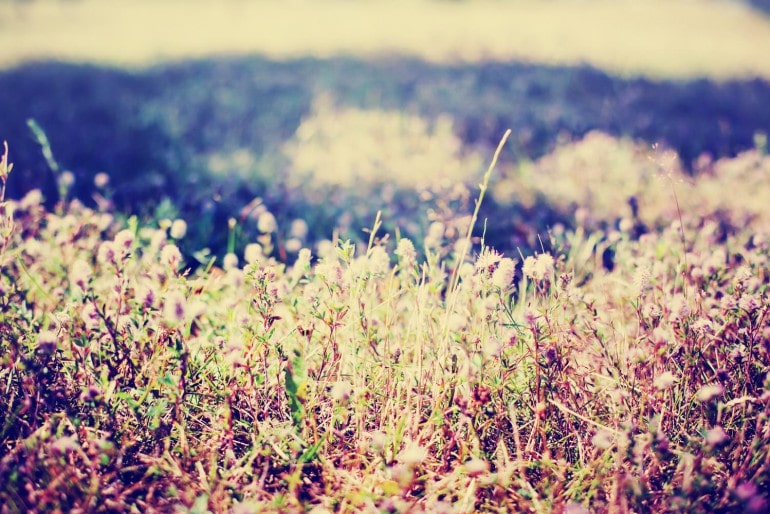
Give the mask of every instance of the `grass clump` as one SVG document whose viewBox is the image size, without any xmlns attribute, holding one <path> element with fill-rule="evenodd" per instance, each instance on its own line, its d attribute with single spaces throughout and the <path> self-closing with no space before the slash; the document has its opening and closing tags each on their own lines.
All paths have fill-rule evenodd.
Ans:
<svg viewBox="0 0 770 514">
<path fill-rule="evenodd" d="M 473 255 L 462 243 L 441 238 L 422 246 L 386 232 L 378 215 L 363 248 L 341 240 L 320 257 L 302 248 L 291 266 L 256 251 L 189 270 L 176 243 L 186 235 L 180 223 L 154 227 L 122 222 L 72 201 L 53 213 L 42 208 L 39 195 L 31 193 L 19 201 L 2 200 L 0 263 L 0 370 L 2 426 L 0 433 L 0 503 L 4 512 L 41 511 L 277 512 L 666 511 L 761 511 L 767 507 L 770 386 L 767 237 L 751 225 L 720 227 L 715 218 L 684 213 L 675 224 L 654 226 L 643 236 L 621 228 L 612 239 L 615 265 L 608 271 L 599 254 L 607 239 L 601 229 L 582 226 L 553 235 L 548 250 L 517 260 L 484 246 Z M 0 173 L 4 185 L 10 170 L 6 148 Z"/>
</svg>

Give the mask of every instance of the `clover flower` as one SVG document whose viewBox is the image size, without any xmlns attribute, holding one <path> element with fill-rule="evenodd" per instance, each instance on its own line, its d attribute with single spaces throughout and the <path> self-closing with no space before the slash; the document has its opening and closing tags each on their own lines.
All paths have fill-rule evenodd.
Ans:
<svg viewBox="0 0 770 514">
<path fill-rule="evenodd" d="M 395 253 L 402 267 L 411 267 L 416 261 L 417 255 L 413 242 L 407 238 L 401 238 L 398 242 Z"/>
<path fill-rule="evenodd" d="M 413 441 L 408 441 L 398 456 L 398 461 L 408 466 L 416 466 L 424 462 L 428 455 L 427 451 L 424 447 Z"/>
<path fill-rule="evenodd" d="M 154 306 L 156 298 L 155 288 L 148 284 L 140 284 L 136 289 L 136 298 L 142 306 L 144 310 L 149 310 Z"/>
<path fill-rule="evenodd" d="M 238 257 L 233 253 L 227 253 L 223 259 L 223 269 L 227 271 L 238 268 Z"/>
<path fill-rule="evenodd" d="M 758 296 L 753 294 L 745 294 L 740 297 L 738 302 L 738 306 L 743 310 L 750 313 L 761 308 L 762 306 L 762 302 Z"/>
<path fill-rule="evenodd" d="M 307 237 L 309 230 L 308 223 L 304 220 L 299 218 L 292 221 L 289 230 L 289 236 L 296 239 L 303 240 Z"/>
<path fill-rule="evenodd" d="M 650 268 L 646 266 L 642 266 L 637 269 L 633 280 L 633 284 L 635 296 L 642 296 L 647 289 L 649 285 L 650 281 Z"/>
<path fill-rule="evenodd" d="M 265 233 L 274 233 L 277 229 L 277 223 L 276 219 L 273 214 L 268 211 L 266 211 L 259 215 L 257 222 L 257 227 L 260 232 Z"/>
<path fill-rule="evenodd" d="M 705 403 L 709 402 L 720 396 L 724 393 L 724 387 L 719 384 L 709 384 L 700 388 L 700 389 L 697 393 L 697 398 L 700 402 Z"/>
<path fill-rule="evenodd" d="M 70 270 L 69 279 L 70 283 L 80 288 L 84 292 L 86 292 L 93 274 L 93 271 L 89 263 L 82 259 L 77 259 L 72 265 Z"/>
<path fill-rule="evenodd" d="M 97 261 L 102 264 L 116 264 L 116 252 L 114 243 L 110 241 L 104 241 L 99 247 L 97 253 Z"/>
<path fill-rule="evenodd" d="M 172 291 L 165 298 L 163 313 L 163 320 L 171 327 L 175 327 L 184 321 L 186 313 L 186 305 L 187 301 L 184 295 L 179 291 Z"/>
<path fill-rule="evenodd" d="M 289 253 L 297 253 L 301 249 L 303 245 L 300 239 L 295 237 L 291 237 L 285 241 L 284 245 L 284 249 Z"/>
<path fill-rule="evenodd" d="M 262 258 L 263 254 L 262 246 L 258 243 L 250 243 L 245 246 L 244 252 L 244 260 L 249 264 L 253 264 L 257 262 Z"/>
<path fill-rule="evenodd" d="M 486 273 L 490 275 L 494 272 L 503 256 L 494 249 L 485 248 L 478 257 L 475 265 L 476 269 L 483 273 Z"/>
<path fill-rule="evenodd" d="M 706 432 L 705 439 L 706 444 L 710 447 L 714 447 L 719 446 L 727 441 L 729 437 L 721 426 L 716 426 Z"/>
<path fill-rule="evenodd" d="M 675 385 L 678 381 L 678 379 L 672 372 L 667 371 L 659 375 L 655 378 L 653 382 L 654 387 L 659 390 L 664 390 L 669 389 Z"/>
<path fill-rule="evenodd" d="M 82 308 L 80 316 L 85 325 L 87 330 L 91 331 L 96 329 L 99 327 L 101 318 L 98 311 L 96 307 L 93 303 L 87 303 Z"/>
<path fill-rule="evenodd" d="M 489 464 L 487 461 L 474 457 L 467 461 L 464 465 L 465 469 L 469 476 L 474 478 L 480 476 L 489 471 Z"/>
<path fill-rule="evenodd" d="M 174 270 L 177 270 L 181 264 L 182 259 L 180 250 L 176 245 L 172 244 L 166 244 L 161 250 L 160 256 L 160 260 L 162 264 L 171 268 Z"/>
<path fill-rule="evenodd" d="M 103 172 L 99 172 L 94 175 L 93 180 L 94 185 L 99 189 L 104 189 L 109 183 L 110 178 L 108 174 Z"/>
<path fill-rule="evenodd" d="M 323 280 L 330 286 L 342 286 L 344 277 L 342 268 L 337 260 L 330 259 L 325 259 L 315 267 L 315 274 Z"/>
<path fill-rule="evenodd" d="M 45 330 L 38 333 L 37 345 L 37 349 L 39 353 L 46 354 L 51 354 L 55 352 L 57 346 L 58 336 L 57 332 L 50 330 Z"/>
<path fill-rule="evenodd" d="M 337 402 L 343 402 L 349 399 L 353 392 L 353 386 L 349 382 L 343 381 L 338 381 L 333 383 L 330 393 L 332 398 Z"/>
<path fill-rule="evenodd" d="M 444 224 L 438 221 L 434 221 L 429 225 L 427 233 L 424 240 L 424 244 L 426 248 L 436 248 L 440 247 L 445 233 L 446 228 Z"/>
<path fill-rule="evenodd" d="M 33 208 L 41 205 L 43 201 L 43 197 L 42 192 L 38 189 L 31 190 L 20 200 L 18 205 L 21 210 L 28 211 Z"/>
<path fill-rule="evenodd" d="M 172 238 L 177 240 L 182 239 L 185 235 L 187 231 L 187 224 L 185 220 L 181 219 L 175 219 L 172 223 L 169 230 L 169 234 Z"/>
<path fill-rule="evenodd" d="M 539 281 L 549 277 L 554 272 L 554 258 L 549 254 L 543 253 L 536 257 L 530 256 L 525 259 L 522 270 L 526 276 L 536 281 Z"/>
<path fill-rule="evenodd" d="M 385 250 L 385 249 L 380 246 L 376 246 L 371 249 L 368 256 L 369 270 L 373 275 L 384 275 L 390 270 L 390 257 Z"/>
<path fill-rule="evenodd" d="M 501 289 L 506 289 L 514 281 L 516 262 L 510 258 L 502 258 L 499 262 L 492 275 L 492 284 Z"/>
<path fill-rule="evenodd" d="M 611 447 L 614 441 L 614 437 L 612 433 L 606 430 L 601 429 L 592 437 L 591 442 L 596 448 L 605 450 Z"/>
<path fill-rule="evenodd" d="M 126 257 L 130 251 L 134 243 L 135 237 L 134 232 L 128 229 L 125 229 L 120 231 L 115 235 L 114 240 L 114 247 L 116 251 L 122 259 Z"/>
</svg>

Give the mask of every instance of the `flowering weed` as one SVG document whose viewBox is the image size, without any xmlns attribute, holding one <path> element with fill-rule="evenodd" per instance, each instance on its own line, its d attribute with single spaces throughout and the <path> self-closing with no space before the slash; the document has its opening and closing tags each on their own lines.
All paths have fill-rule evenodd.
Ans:
<svg viewBox="0 0 770 514">
<path fill-rule="evenodd" d="M 188 230 L 179 221 L 152 228 L 133 220 L 126 224 L 72 201 L 50 213 L 33 194 L 19 201 L 0 200 L 4 243 L 0 250 L 0 412 L 0 503 L 2 512 L 63 511 L 233 512 L 712 511 L 762 511 L 767 508 L 770 386 L 767 234 L 751 221 L 763 217 L 760 204 L 719 205 L 719 212 L 703 212 L 683 202 L 681 223 L 660 223 L 653 208 L 644 235 L 586 219 L 573 230 L 554 231 L 548 250 L 518 260 L 483 245 L 476 255 L 470 245 L 476 213 L 449 232 L 445 222 L 423 242 L 387 233 L 377 215 L 365 246 L 341 241 L 322 251 L 299 248 L 293 266 L 280 262 L 258 247 L 232 248 L 221 264 L 190 268 L 178 248 Z M 605 266 L 600 254 L 605 245 L 613 245 L 614 266 Z M 594 214 L 604 216 L 611 205 L 586 199 Z M 6 148 L 0 171 L 4 182 L 10 170 Z M 258 219 L 266 233 L 276 222 Z"/>
</svg>

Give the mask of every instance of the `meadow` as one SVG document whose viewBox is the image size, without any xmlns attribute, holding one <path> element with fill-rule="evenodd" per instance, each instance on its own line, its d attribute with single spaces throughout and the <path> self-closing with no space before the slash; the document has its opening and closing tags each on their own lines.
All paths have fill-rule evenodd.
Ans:
<svg viewBox="0 0 770 514">
<path fill-rule="evenodd" d="M 0 77 L 0 452 L 0 514 L 28 512 L 311 513 L 630 512 L 766 512 L 770 506 L 770 241 L 769 68 L 759 51 L 770 23 L 735 2 L 651 2 L 622 6 L 620 2 L 420 2 L 304 3 L 306 18 L 277 2 L 201 2 L 198 9 L 179 9 L 180 1 L 140 2 L 123 11 L 114 1 L 4 3 L 0 8 Z M 351 21 L 331 36 L 312 27 L 344 17 Z M 171 15 L 184 30 L 163 31 Z M 196 28 L 211 27 L 205 43 Z"/>
<path fill-rule="evenodd" d="M 1 266 L 3 416 L 0 500 L 3 512 L 517 512 L 763 512 L 768 502 L 770 423 L 769 327 L 767 298 L 770 210 L 765 202 L 770 166 L 765 147 L 712 163 L 696 183 L 688 182 L 672 152 L 650 152 L 599 133 L 542 160 L 536 181 L 519 172 L 516 187 L 499 180 L 494 187 L 580 205 L 572 227 L 554 226 L 534 255 L 506 256 L 485 245 L 477 216 L 495 167 L 491 165 L 474 194 L 476 209 L 432 221 L 420 242 L 383 231 L 379 214 L 372 219 L 367 245 L 339 240 L 312 251 L 302 247 L 291 266 L 271 254 L 276 235 L 274 219 L 262 212 L 260 242 L 190 271 L 179 250 L 187 229 L 185 221 L 163 219 L 149 226 L 63 199 L 49 212 L 38 191 L 2 203 Z M 575 165 L 596 175 L 582 186 L 545 178 L 548 173 L 574 177 Z M 7 145 L 0 170 L 3 188 L 13 177 Z M 618 179 L 635 198 L 625 206 Z"/>
</svg>

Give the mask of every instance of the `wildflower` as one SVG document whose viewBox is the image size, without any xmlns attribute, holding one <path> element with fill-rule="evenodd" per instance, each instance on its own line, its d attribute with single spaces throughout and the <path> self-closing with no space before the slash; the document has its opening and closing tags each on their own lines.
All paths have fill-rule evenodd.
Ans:
<svg viewBox="0 0 770 514">
<path fill-rule="evenodd" d="M 430 224 L 424 243 L 427 248 L 435 248 L 440 246 L 446 229 L 444 224 L 438 221 L 434 221 L 434 222 Z"/>
<path fill-rule="evenodd" d="M 259 217 L 257 221 L 257 227 L 260 232 L 265 233 L 274 233 L 277 229 L 277 223 L 276 219 L 273 214 L 268 211 L 264 211 Z"/>
<path fill-rule="evenodd" d="M 705 439 L 706 444 L 711 447 L 715 447 L 720 445 L 724 443 L 728 440 L 728 436 L 724 430 L 721 426 L 716 426 L 706 432 Z"/>
<path fill-rule="evenodd" d="M 241 287 L 243 283 L 244 274 L 242 270 L 236 267 L 227 270 L 225 277 L 225 283 L 231 287 L 237 289 Z"/>
<path fill-rule="evenodd" d="M 49 330 L 45 330 L 38 333 L 37 349 L 39 353 L 46 354 L 51 354 L 55 352 L 57 346 L 58 334 L 54 331 Z"/>
<path fill-rule="evenodd" d="M 244 259 L 247 263 L 252 264 L 260 260 L 263 254 L 262 246 L 258 243 L 251 243 L 245 246 L 244 253 Z"/>
<path fill-rule="evenodd" d="M 380 431 L 375 431 L 370 434 L 370 443 L 373 449 L 377 452 L 382 452 L 387 444 L 387 436 L 384 432 Z"/>
<path fill-rule="evenodd" d="M 179 249 L 176 245 L 172 244 L 167 244 L 161 249 L 160 258 L 161 263 L 175 270 L 177 270 L 181 264 L 181 253 Z"/>
<path fill-rule="evenodd" d="M 734 278 L 736 286 L 742 286 L 753 276 L 751 268 L 745 265 L 739 268 L 736 272 Z"/>
<path fill-rule="evenodd" d="M 536 257 L 531 256 L 527 257 L 523 265 L 523 273 L 530 278 L 534 280 L 539 281 L 550 277 L 554 269 L 554 258 L 549 254 L 541 254 Z"/>
<path fill-rule="evenodd" d="M 494 312 L 499 308 L 500 302 L 499 298 L 491 295 L 483 300 L 483 304 L 484 310 L 490 314 Z"/>
<path fill-rule="evenodd" d="M 524 261 L 522 269 L 523 274 L 530 278 L 534 278 L 535 274 L 536 262 L 536 258 L 532 256 L 528 256 Z"/>
<path fill-rule="evenodd" d="M 660 309 L 657 304 L 653 303 L 646 303 L 642 309 L 642 313 L 646 319 L 656 320 L 660 319 L 661 314 Z"/>
<path fill-rule="evenodd" d="M 701 318 L 691 324 L 691 329 L 696 333 L 702 335 L 711 332 L 713 332 L 713 328 L 712 323 L 709 319 L 705 318 Z"/>
<path fill-rule="evenodd" d="M 477 477 L 485 473 L 489 470 L 489 465 L 487 461 L 477 458 L 473 458 L 465 463 L 465 468 L 467 472 L 470 477 Z"/>
<path fill-rule="evenodd" d="M 172 291 L 166 298 L 164 304 L 164 320 L 171 327 L 175 326 L 184 321 L 186 312 L 186 298 L 180 291 Z"/>
<path fill-rule="evenodd" d="M 187 224 L 185 220 L 181 219 L 175 219 L 172 223 L 169 232 L 169 234 L 172 238 L 177 240 L 181 239 L 185 236 L 187 229 Z"/>
<path fill-rule="evenodd" d="M 476 269 L 480 270 L 483 273 L 492 274 L 497 268 L 498 264 L 502 258 L 501 254 L 492 249 L 485 249 L 479 256 L 476 262 Z"/>
<path fill-rule="evenodd" d="M 523 317 L 525 321 L 530 328 L 536 328 L 539 316 L 537 312 L 529 308 L 525 310 Z"/>
<path fill-rule="evenodd" d="M 300 240 L 304 240 L 307 236 L 309 229 L 307 222 L 302 219 L 296 219 L 292 221 L 290 226 L 289 233 L 290 237 L 295 238 Z"/>
<path fill-rule="evenodd" d="M 80 288 L 83 292 L 87 291 L 89 283 L 92 277 L 93 272 L 89 263 L 82 259 L 77 259 L 72 265 L 69 276 L 70 283 Z"/>
<path fill-rule="evenodd" d="M 345 401 L 349 399 L 353 391 L 353 387 L 350 383 L 342 381 L 338 381 L 333 384 L 331 391 L 331 396 L 335 401 L 340 402 Z"/>
<path fill-rule="evenodd" d="M 336 286 L 341 287 L 343 283 L 343 271 L 339 263 L 335 260 L 325 259 L 315 267 L 315 274 L 323 280 L 330 286 Z"/>
<path fill-rule="evenodd" d="M 103 189 L 108 185 L 110 178 L 108 174 L 103 172 L 100 172 L 94 175 L 93 181 L 94 185 L 99 189 Z"/>
<path fill-rule="evenodd" d="M 635 224 L 632 218 L 625 217 L 620 220 L 618 227 L 620 231 L 626 233 L 630 233 L 633 229 Z"/>
<path fill-rule="evenodd" d="M 390 265 L 390 258 L 385 249 L 379 246 L 376 246 L 372 248 L 368 257 L 369 263 L 369 271 L 374 275 L 382 275 L 388 272 Z"/>
<path fill-rule="evenodd" d="M 408 442 L 400 453 L 398 460 L 402 463 L 408 466 L 415 466 L 420 464 L 427 458 L 428 454 L 426 449 L 415 442 Z"/>
<path fill-rule="evenodd" d="M 38 189 L 33 189 L 28 192 L 19 202 L 19 209 L 27 211 L 38 206 L 42 203 L 43 199 L 42 192 Z"/>
<path fill-rule="evenodd" d="M 501 289 L 507 288 L 513 281 L 515 274 L 515 260 L 508 258 L 502 258 L 500 261 L 492 276 L 492 281 L 495 286 Z"/>
<path fill-rule="evenodd" d="M 467 318 L 457 313 L 452 313 L 447 320 L 447 325 L 449 332 L 455 334 L 459 333 L 463 331 L 467 328 Z"/>
<path fill-rule="evenodd" d="M 461 280 L 465 282 L 472 282 L 474 276 L 475 269 L 474 265 L 468 262 L 463 262 L 458 270 L 458 274 Z"/>
<path fill-rule="evenodd" d="M 642 296 L 646 290 L 649 284 L 650 276 L 650 270 L 648 266 L 643 266 L 638 268 L 635 274 L 633 282 L 634 290 L 636 296 Z"/>
<path fill-rule="evenodd" d="M 100 321 L 100 316 L 96 307 L 93 303 L 88 303 L 83 306 L 81 313 L 81 318 L 85 325 L 87 330 L 94 330 L 99 327 Z"/>
<path fill-rule="evenodd" d="M 155 304 L 156 296 L 154 288 L 146 284 L 142 284 L 137 287 L 136 293 L 136 297 L 139 302 L 142 306 L 144 310 L 148 310 L 152 308 Z"/>
<path fill-rule="evenodd" d="M 757 295 L 745 294 L 741 296 L 738 302 L 738 306 L 743 310 L 750 313 L 761 308 L 762 304 L 761 300 L 759 299 Z"/>
<path fill-rule="evenodd" d="M 537 259 L 537 264 L 536 269 L 541 278 L 545 278 L 554 272 L 554 258 L 549 254 L 544 253 L 539 255 Z"/>
<path fill-rule="evenodd" d="M 414 245 L 411 240 L 405 238 L 401 238 L 398 243 L 395 253 L 399 260 L 402 267 L 409 267 L 416 262 L 417 254 Z"/>
<path fill-rule="evenodd" d="M 602 429 L 593 436 L 591 440 L 592 444 L 597 448 L 606 450 L 612 446 L 613 442 L 613 435 L 608 431 Z"/>
<path fill-rule="evenodd" d="M 97 261 L 103 264 L 116 264 L 116 253 L 114 243 L 110 241 L 103 241 L 99 247 L 97 254 Z"/>
<path fill-rule="evenodd" d="M 690 277 L 695 280 L 697 281 L 703 278 L 704 278 L 705 274 L 702 268 L 698 266 L 694 266 L 690 272 Z"/>
<path fill-rule="evenodd" d="M 236 269 L 238 266 L 238 257 L 233 253 L 227 253 L 223 259 L 223 268 L 226 270 Z"/>
<path fill-rule="evenodd" d="M 159 251 L 166 243 L 167 239 L 167 235 L 165 230 L 153 230 L 149 237 L 150 241 L 149 244 L 149 248 L 154 252 Z"/>
<path fill-rule="evenodd" d="M 670 388 L 674 386 L 678 380 L 676 376 L 672 372 L 666 371 L 654 379 L 653 384 L 658 390 L 665 390 Z"/>
<path fill-rule="evenodd" d="M 653 330 L 652 337 L 652 341 L 656 347 L 659 347 L 667 344 L 671 340 L 674 338 L 670 331 L 662 327 L 657 327 Z"/>
<path fill-rule="evenodd" d="M 497 338 L 491 337 L 484 343 L 481 350 L 483 355 L 487 358 L 495 359 L 499 359 L 502 353 L 502 346 L 500 342 Z"/>
<path fill-rule="evenodd" d="M 723 394 L 724 390 L 723 386 L 719 384 L 709 384 L 702 387 L 697 393 L 697 397 L 700 402 L 705 403 L 709 402 Z"/>
<path fill-rule="evenodd" d="M 726 251 L 722 248 L 716 248 L 709 258 L 704 261 L 703 266 L 704 270 L 710 275 L 714 275 L 715 274 L 724 268 L 727 258 Z"/>
<path fill-rule="evenodd" d="M 302 242 L 299 238 L 293 237 L 287 240 L 284 244 L 285 250 L 289 253 L 295 253 L 299 251 L 302 247 Z"/>
<path fill-rule="evenodd" d="M 720 309 L 727 311 L 737 309 L 738 303 L 734 297 L 730 295 L 725 295 L 720 301 Z"/>
<path fill-rule="evenodd" d="M 127 255 L 133 245 L 135 236 L 133 231 L 128 229 L 124 229 L 119 232 L 115 235 L 114 241 L 115 249 L 123 256 Z"/>
<path fill-rule="evenodd" d="M 689 317 L 692 311 L 687 302 L 687 299 L 681 294 L 677 294 L 670 298 L 668 304 L 668 308 L 670 309 L 669 322 L 674 323 L 684 320 Z"/>
<path fill-rule="evenodd" d="M 306 248 L 304 248 L 299 251 L 297 259 L 294 264 L 291 271 L 291 276 L 294 281 L 298 280 L 302 278 L 307 273 L 310 268 L 310 264 L 312 256 L 310 250 Z"/>
<path fill-rule="evenodd" d="M 58 181 L 61 186 L 68 188 L 72 186 L 75 182 L 75 174 L 70 171 L 65 171 L 58 177 Z"/>
<path fill-rule="evenodd" d="M 316 253 L 318 257 L 323 258 L 334 256 L 336 252 L 334 243 L 328 239 L 324 239 L 316 243 Z"/>
</svg>

